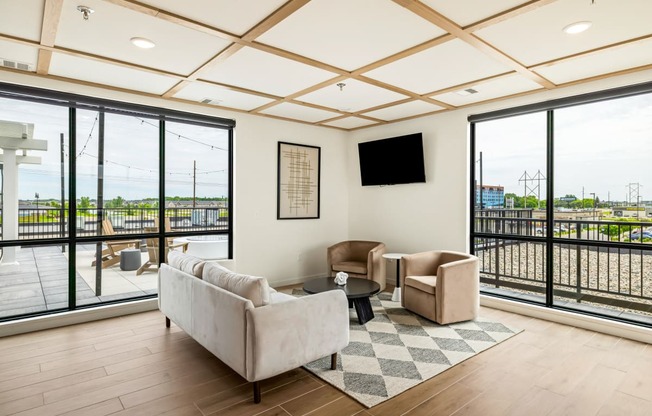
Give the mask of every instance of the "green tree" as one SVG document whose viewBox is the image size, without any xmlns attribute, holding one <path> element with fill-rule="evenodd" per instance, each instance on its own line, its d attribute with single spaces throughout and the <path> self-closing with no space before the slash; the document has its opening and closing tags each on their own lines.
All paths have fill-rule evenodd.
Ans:
<svg viewBox="0 0 652 416">
<path fill-rule="evenodd" d="M 91 207 L 90 198 L 85 196 L 83 196 L 80 198 L 80 202 L 78 208 L 83 209 L 87 209 Z"/>
</svg>

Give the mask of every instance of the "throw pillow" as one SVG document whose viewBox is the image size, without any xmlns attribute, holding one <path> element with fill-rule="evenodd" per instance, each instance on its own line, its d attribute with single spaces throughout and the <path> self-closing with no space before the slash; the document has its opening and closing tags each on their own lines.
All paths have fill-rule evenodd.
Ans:
<svg viewBox="0 0 652 416">
<path fill-rule="evenodd" d="M 168 254 L 168 264 L 173 267 L 186 273 L 191 274 L 201 279 L 203 274 L 203 270 L 206 262 L 202 259 L 189 255 L 177 250 L 170 250 Z"/>
<path fill-rule="evenodd" d="M 255 307 L 267 305 L 270 303 L 270 290 L 268 282 L 265 278 L 241 274 L 230 271 L 215 263 L 207 263 L 204 269 L 203 279 L 208 282 L 237 295 L 250 300 Z"/>
</svg>

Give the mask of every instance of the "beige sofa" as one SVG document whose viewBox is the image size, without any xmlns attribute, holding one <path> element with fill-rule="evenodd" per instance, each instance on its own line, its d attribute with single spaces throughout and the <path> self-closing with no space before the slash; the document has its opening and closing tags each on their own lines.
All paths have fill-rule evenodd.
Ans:
<svg viewBox="0 0 652 416">
<path fill-rule="evenodd" d="M 260 402 L 260 381 L 298 367 L 331 354 L 331 368 L 335 366 L 337 353 L 349 343 L 349 319 L 348 304 L 344 291 L 331 291 L 299 298 L 277 292 L 269 287 L 266 279 L 234 273 L 216 263 L 210 263 L 177 251 L 171 251 L 168 257 L 169 264 L 162 264 L 159 271 L 159 308 L 166 317 L 166 326 L 172 321 L 222 361 L 248 381 L 253 382 L 254 402 Z"/>
<path fill-rule="evenodd" d="M 385 244 L 380 242 L 370 241 L 351 240 L 341 242 L 327 248 L 327 262 L 330 275 L 334 277 L 339 272 L 345 272 L 351 277 L 363 278 L 375 281 L 380 285 L 382 292 L 386 287 L 385 265 L 385 261 L 382 256 L 386 251 Z"/>
<path fill-rule="evenodd" d="M 479 259 L 473 255 L 450 251 L 430 251 L 403 256 L 400 261 L 400 281 L 402 289 L 402 303 L 403 307 L 440 324 L 445 324 L 469 320 L 476 318 L 479 310 Z"/>
</svg>

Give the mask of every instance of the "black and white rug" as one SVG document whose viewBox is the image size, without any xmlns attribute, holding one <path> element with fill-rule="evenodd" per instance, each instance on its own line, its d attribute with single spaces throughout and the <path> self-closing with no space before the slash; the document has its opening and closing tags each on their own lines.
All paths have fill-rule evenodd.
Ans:
<svg viewBox="0 0 652 416">
<path fill-rule="evenodd" d="M 447 325 L 440 325 L 403 309 L 398 302 L 391 301 L 391 294 L 382 293 L 370 299 L 376 317 L 364 325 L 359 325 L 354 309 L 351 313 L 350 330 L 350 344 L 338 356 L 337 370 L 330 370 L 330 356 L 308 364 L 305 368 L 368 407 L 381 403 L 467 359 L 521 332 L 500 323 L 482 319 Z M 305 295 L 301 289 L 295 289 L 292 295 L 299 296 Z"/>
</svg>

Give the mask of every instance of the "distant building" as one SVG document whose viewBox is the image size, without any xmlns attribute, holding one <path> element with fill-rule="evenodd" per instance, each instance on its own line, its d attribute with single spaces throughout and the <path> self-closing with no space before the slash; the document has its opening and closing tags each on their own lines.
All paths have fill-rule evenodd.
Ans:
<svg viewBox="0 0 652 416">
<path fill-rule="evenodd" d="M 483 208 L 504 208 L 504 186 L 482 185 L 482 202 Z M 480 187 L 478 184 L 476 187 L 476 203 L 479 207 L 481 201 L 480 194 Z"/>
</svg>

